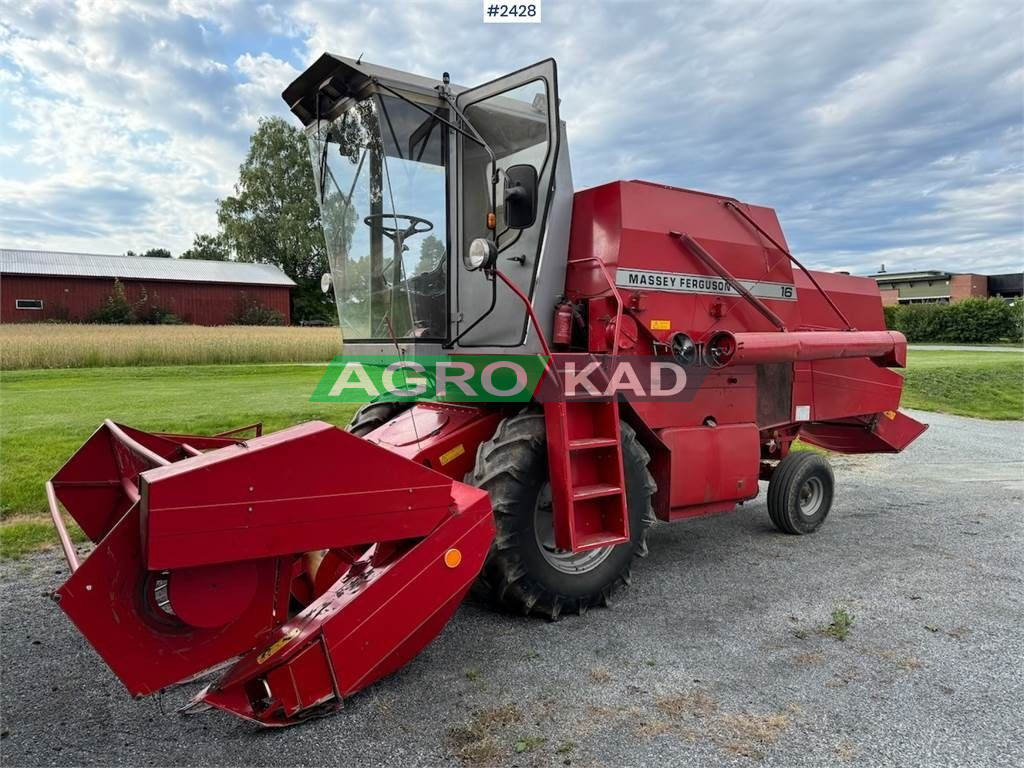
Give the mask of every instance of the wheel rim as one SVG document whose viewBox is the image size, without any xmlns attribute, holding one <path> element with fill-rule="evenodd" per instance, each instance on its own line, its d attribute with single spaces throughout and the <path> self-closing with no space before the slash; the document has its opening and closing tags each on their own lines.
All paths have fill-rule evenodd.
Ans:
<svg viewBox="0 0 1024 768">
<path fill-rule="evenodd" d="M 602 564 L 612 552 L 614 544 L 577 553 L 559 549 L 555 545 L 553 514 L 550 483 L 545 481 L 538 495 L 534 516 L 534 531 L 538 548 L 547 563 L 562 573 L 577 575 L 592 571 Z"/>
<path fill-rule="evenodd" d="M 824 497 L 824 486 L 820 478 L 812 477 L 807 479 L 800 489 L 799 498 L 800 513 L 806 517 L 811 517 L 818 513 L 822 505 Z"/>
</svg>

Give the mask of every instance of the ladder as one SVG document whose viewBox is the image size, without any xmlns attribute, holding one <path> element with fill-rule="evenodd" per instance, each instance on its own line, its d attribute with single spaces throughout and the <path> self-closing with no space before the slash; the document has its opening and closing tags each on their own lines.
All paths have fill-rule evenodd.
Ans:
<svg viewBox="0 0 1024 768">
<path fill-rule="evenodd" d="M 576 401 L 543 403 L 548 441 L 548 459 L 554 509 L 555 546 L 563 550 L 579 551 L 628 542 L 630 538 L 619 421 L 619 406 L 617 401 Z"/>
</svg>

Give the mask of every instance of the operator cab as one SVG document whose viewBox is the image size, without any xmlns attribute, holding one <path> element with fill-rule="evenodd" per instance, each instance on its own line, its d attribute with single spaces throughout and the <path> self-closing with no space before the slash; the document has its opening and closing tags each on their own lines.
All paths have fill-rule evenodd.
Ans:
<svg viewBox="0 0 1024 768">
<path fill-rule="evenodd" d="M 545 336 L 549 336 L 554 307 L 563 291 L 573 191 L 563 124 L 559 121 L 555 62 L 549 59 L 470 90 L 449 84 L 447 75 L 432 79 L 325 54 L 282 93 L 285 101 L 306 126 L 331 270 L 321 284 L 333 291 L 346 353 L 422 353 L 508 351 L 537 352 L 542 349 L 522 300 L 504 278 L 531 301 Z"/>
</svg>

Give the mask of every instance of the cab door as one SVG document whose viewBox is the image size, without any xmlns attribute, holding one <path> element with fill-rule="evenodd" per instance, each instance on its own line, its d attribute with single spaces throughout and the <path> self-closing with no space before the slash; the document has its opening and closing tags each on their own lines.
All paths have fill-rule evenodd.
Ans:
<svg viewBox="0 0 1024 768">
<path fill-rule="evenodd" d="M 548 59 L 480 86 L 459 93 L 454 102 L 493 151 L 497 173 L 495 189 L 498 254 L 497 267 L 533 301 L 538 284 L 553 287 L 533 306 L 542 323 L 549 323 L 557 295 L 564 284 L 565 256 L 568 217 L 571 213 L 571 177 L 568 184 L 568 208 L 565 212 L 565 237 L 558 237 L 561 258 L 545 259 L 545 243 L 562 141 L 558 111 L 557 77 L 555 61 Z M 487 226 L 494 171 L 489 153 L 476 142 L 460 134 L 454 138 L 457 150 L 452 195 L 456 258 L 451 259 L 453 281 L 451 321 L 451 336 L 455 347 L 478 349 L 482 347 L 514 348 L 523 346 L 538 347 L 523 302 L 502 282 L 480 272 L 467 271 L 461 257 L 474 238 L 494 236 Z M 504 172 L 513 165 L 530 164 L 538 171 L 536 216 L 531 226 L 511 230 L 504 221 Z"/>
</svg>

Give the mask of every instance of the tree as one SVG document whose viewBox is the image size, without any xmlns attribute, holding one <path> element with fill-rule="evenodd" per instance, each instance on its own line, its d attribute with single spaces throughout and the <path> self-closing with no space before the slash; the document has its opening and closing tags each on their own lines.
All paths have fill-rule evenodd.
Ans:
<svg viewBox="0 0 1024 768">
<path fill-rule="evenodd" d="M 221 235 L 197 234 L 194 239 L 192 247 L 182 253 L 179 258 L 187 259 L 226 261 L 230 259 L 230 250 L 225 238 Z"/>
<path fill-rule="evenodd" d="M 433 235 L 429 235 L 421 242 L 420 253 L 420 258 L 415 269 L 415 274 L 420 274 L 431 271 L 436 267 L 445 254 L 446 250 L 443 242 Z"/>
<path fill-rule="evenodd" d="M 293 294 L 293 320 L 333 319 L 334 309 L 331 300 L 322 293 L 319 286 L 321 276 L 328 268 L 325 240 L 320 224 L 320 214 L 305 134 L 279 118 L 263 118 L 250 140 L 249 152 L 241 166 L 235 194 L 218 202 L 218 219 L 225 244 L 233 251 L 239 261 L 270 263 L 278 266 L 298 285 Z"/>
<path fill-rule="evenodd" d="M 164 248 L 154 248 L 146 251 L 139 255 L 144 257 L 167 258 L 172 258 L 171 252 Z M 130 251 L 128 255 L 133 255 Z"/>
</svg>

